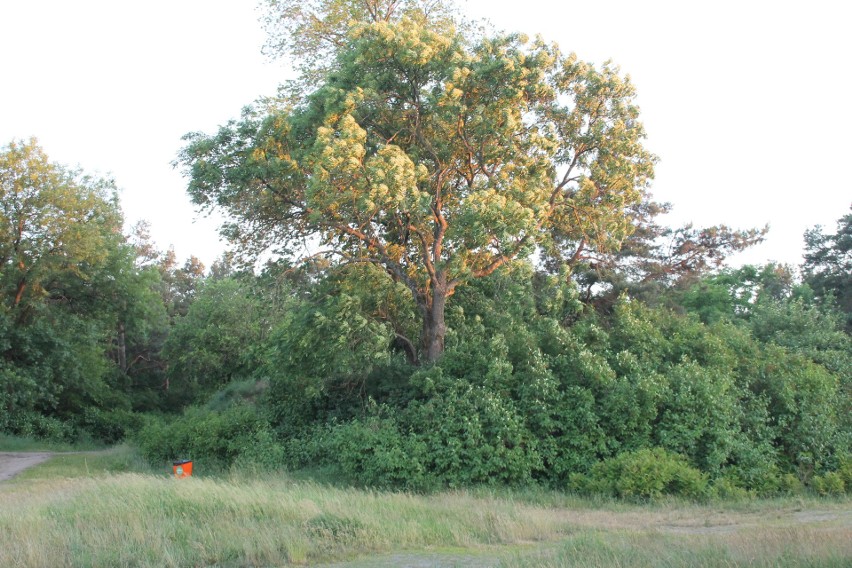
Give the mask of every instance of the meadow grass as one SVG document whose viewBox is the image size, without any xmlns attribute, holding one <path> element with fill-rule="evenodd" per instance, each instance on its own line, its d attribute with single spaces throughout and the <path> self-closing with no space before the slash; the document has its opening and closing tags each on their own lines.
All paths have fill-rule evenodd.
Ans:
<svg viewBox="0 0 852 568">
<path fill-rule="evenodd" d="M 176 479 L 144 465 L 130 448 L 121 447 L 104 452 L 61 455 L 0 486 L 0 566 L 262 566 L 309 565 L 363 558 L 352 565 L 407 565 L 536 567 L 567 566 L 844 566 L 852 564 L 851 504 L 848 500 L 788 499 L 741 504 L 665 502 L 642 506 L 614 501 L 593 501 L 541 489 L 513 490 L 480 489 L 423 495 L 355 489 L 294 479 L 284 474 L 247 474 L 235 470 L 230 475 Z M 372 559 L 403 550 L 407 554 L 392 557 L 383 564 Z M 463 554 L 477 562 L 457 561 Z"/>
<path fill-rule="evenodd" d="M 88 451 L 93 451 L 103 449 L 105 445 L 89 440 L 81 440 L 73 443 L 50 441 L 45 440 L 11 435 L 0 433 L 0 452 L 46 451 L 57 452 Z"/>
</svg>

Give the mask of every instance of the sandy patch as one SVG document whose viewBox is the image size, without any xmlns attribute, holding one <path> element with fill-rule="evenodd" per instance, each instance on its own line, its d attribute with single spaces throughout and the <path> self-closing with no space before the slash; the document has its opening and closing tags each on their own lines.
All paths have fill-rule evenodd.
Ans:
<svg viewBox="0 0 852 568">
<path fill-rule="evenodd" d="M 19 473 L 30 467 L 40 464 L 50 458 L 54 454 L 47 452 L 0 452 L 0 482 L 10 479 Z"/>
</svg>

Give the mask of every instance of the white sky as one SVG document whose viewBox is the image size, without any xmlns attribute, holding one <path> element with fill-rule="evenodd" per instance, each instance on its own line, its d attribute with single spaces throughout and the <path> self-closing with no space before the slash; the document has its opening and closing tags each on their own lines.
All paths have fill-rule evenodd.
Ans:
<svg viewBox="0 0 852 568">
<path fill-rule="evenodd" d="M 542 35 L 595 64 L 611 58 L 635 82 L 650 149 L 660 157 L 653 192 L 656 199 L 674 203 L 670 225 L 693 221 L 698 227 L 722 223 L 741 228 L 771 225 L 767 242 L 738 257 L 737 262 L 763 263 L 770 260 L 800 264 L 803 230 L 820 223 L 833 232 L 836 220 L 848 212 L 852 197 L 852 111 L 849 106 L 852 95 L 852 2 L 820 0 L 801 2 L 744 0 L 688 1 L 641 0 L 551 1 L 469 0 L 462 5 L 472 17 L 487 18 L 499 29 Z M 170 165 L 182 145 L 181 136 L 190 131 L 212 132 L 259 96 L 272 94 L 289 72 L 281 63 L 269 63 L 259 51 L 264 40 L 254 0 L 151 0 L 131 3 L 114 0 L 0 0 L 0 144 L 34 135 L 53 160 L 116 178 L 128 223 L 147 218 L 160 248 L 173 244 L 180 259 L 195 253 L 208 266 L 222 251 L 214 220 L 199 218 L 185 194 L 185 180 Z"/>
</svg>

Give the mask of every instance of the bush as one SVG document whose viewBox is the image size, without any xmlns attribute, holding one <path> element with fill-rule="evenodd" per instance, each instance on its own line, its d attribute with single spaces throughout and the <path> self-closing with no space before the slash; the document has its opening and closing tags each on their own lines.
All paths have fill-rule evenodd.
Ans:
<svg viewBox="0 0 852 568">
<path fill-rule="evenodd" d="M 247 444 L 243 447 L 239 453 L 239 463 L 240 467 L 247 467 L 256 469 L 269 471 L 281 468 L 285 463 L 285 455 L 284 448 L 278 441 L 270 429 L 266 428 L 259 428 L 250 435 Z"/>
<path fill-rule="evenodd" d="M 332 451 L 326 456 L 328 462 L 336 464 L 345 474 L 365 485 L 381 487 L 397 487 L 420 490 L 435 486 L 436 480 L 426 472 L 423 463 L 425 445 L 412 436 L 403 434 L 393 419 L 374 416 L 363 419 L 354 420 L 331 429 L 327 448 Z"/>
<path fill-rule="evenodd" d="M 96 408 L 87 408 L 79 422 L 80 427 L 87 432 L 95 439 L 108 444 L 114 444 L 121 441 L 141 428 L 145 420 L 138 414 L 128 410 L 119 409 L 115 410 L 104 410 Z"/>
<path fill-rule="evenodd" d="M 182 416 L 168 423 L 161 419 L 152 421 L 139 432 L 136 439 L 143 457 L 154 464 L 172 461 L 178 459 L 190 459 L 208 468 L 224 469 L 229 467 L 244 455 L 258 463 L 273 462 L 281 451 L 276 449 L 270 457 L 264 456 L 264 445 L 269 452 L 275 445 L 267 424 L 254 408 L 246 405 L 237 405 L 223 412 L 216 412 L 195 407 L 187 409 Z"/>
<path fill-rule="evenodd" d="M 531 482 L 534 472 L 542 470 L 542 461 L 537 449 L 537 441 L 526 427 L 524 419 L 516 411 L 512 401 L 484 387 L 472 385 L 463 380 L 452 379 L 432 382 L 433 394 L 426 402 L 412 402 L 400 416 L 404 429 L 423 445 L 425 470 L 442 485 L 456 487 L 474 484 L 490 484 L 499 483 L 513 485 Z"/>
<path fill-rule="evenodd" d="M 13 414 L 8 420 L 8 424 L 5 431 L 21 437 L 56 442 L 70 442 L 76 440 L 78 433 L 72 425 L 57 418 L 43 415 L 34 411 L 24 411 Z"/>
<path fill-rule="evenodd" d="M 852 458 L 846 457 L 840 459 L 839 467 L 837 471 L 842 478 L 848 490 L 852 490 Z"/>
<path fill-rule="evenodd" d="M 365 485 L 421 490 L 442 487 L 458 487 L 479 484 L 501 484 L 516 485 L 532 482 L 534 472 L 542 470 L 542 460 L 536 449 L 536 440 L 526 427 L 510 401 L 481 386 L 474 386 L 461 379 L 444 379 L 439 368 L 433 368 L 421 374 L 418 380 L 427 383 L 432 395 L 425 400 L 413 400 L 403 409 L 371 403 L 365 415 L 341 422 L 318 424 L 285 443 L 287 462 L 291 467 L 332 466 L 349 478 Z"/>
<path fill-rule="evenodd" d="M 589 493 L 603 493 L 620 497 L 654 499 L 666 495 L 680 496 L 694 499 L 703 498 L 709 494 L 707 476 L 689 465 L 684 457 L 667 451 L 661 448 L 653 448 L 622 453 L 595 465 L 588 476 L 574 475 L 571 479 L 572 488 Z"/>
<path fill-rule="evenodd" d="M 736 479 L 724 476 L 715 480 L 712 486 L 712 492 L 714 496 L 724 499 L 737 500 L 744 500 L 754 497 L 755 493 L 741 486 Z"/>
<path fill-rule="evenodd" d="M 209 410 L 222 412 L 238 404 L 255 404 L 261 398 L 268 388 L 269 383 L 266 381 L 250 379 L 239 381 L 231 381 L 223 388 L 212 395 L 205 407 Z"/>
<path fill-rule="evenodd" d="M 846 485 L 842 475 L 838 472 L 829 472 L 821 476 L 814 476 L 812 480 L 812 486 L 816 492 L 823 496 L 838 496 L 844 494 L 846 490 Z"/>
</svg>

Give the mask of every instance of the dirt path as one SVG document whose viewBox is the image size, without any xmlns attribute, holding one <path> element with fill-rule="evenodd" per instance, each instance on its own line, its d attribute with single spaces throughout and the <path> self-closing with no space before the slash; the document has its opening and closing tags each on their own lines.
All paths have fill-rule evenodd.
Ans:
<svg viewBox="0 0 852 568">
<path fill-rule="evenodd" d="M 30 467 L 40 464 L 50 458 L 53 454 L 49 452 L 0 452 L 0 482 L 10 479 L 19 473 Z"/>
</svg>

